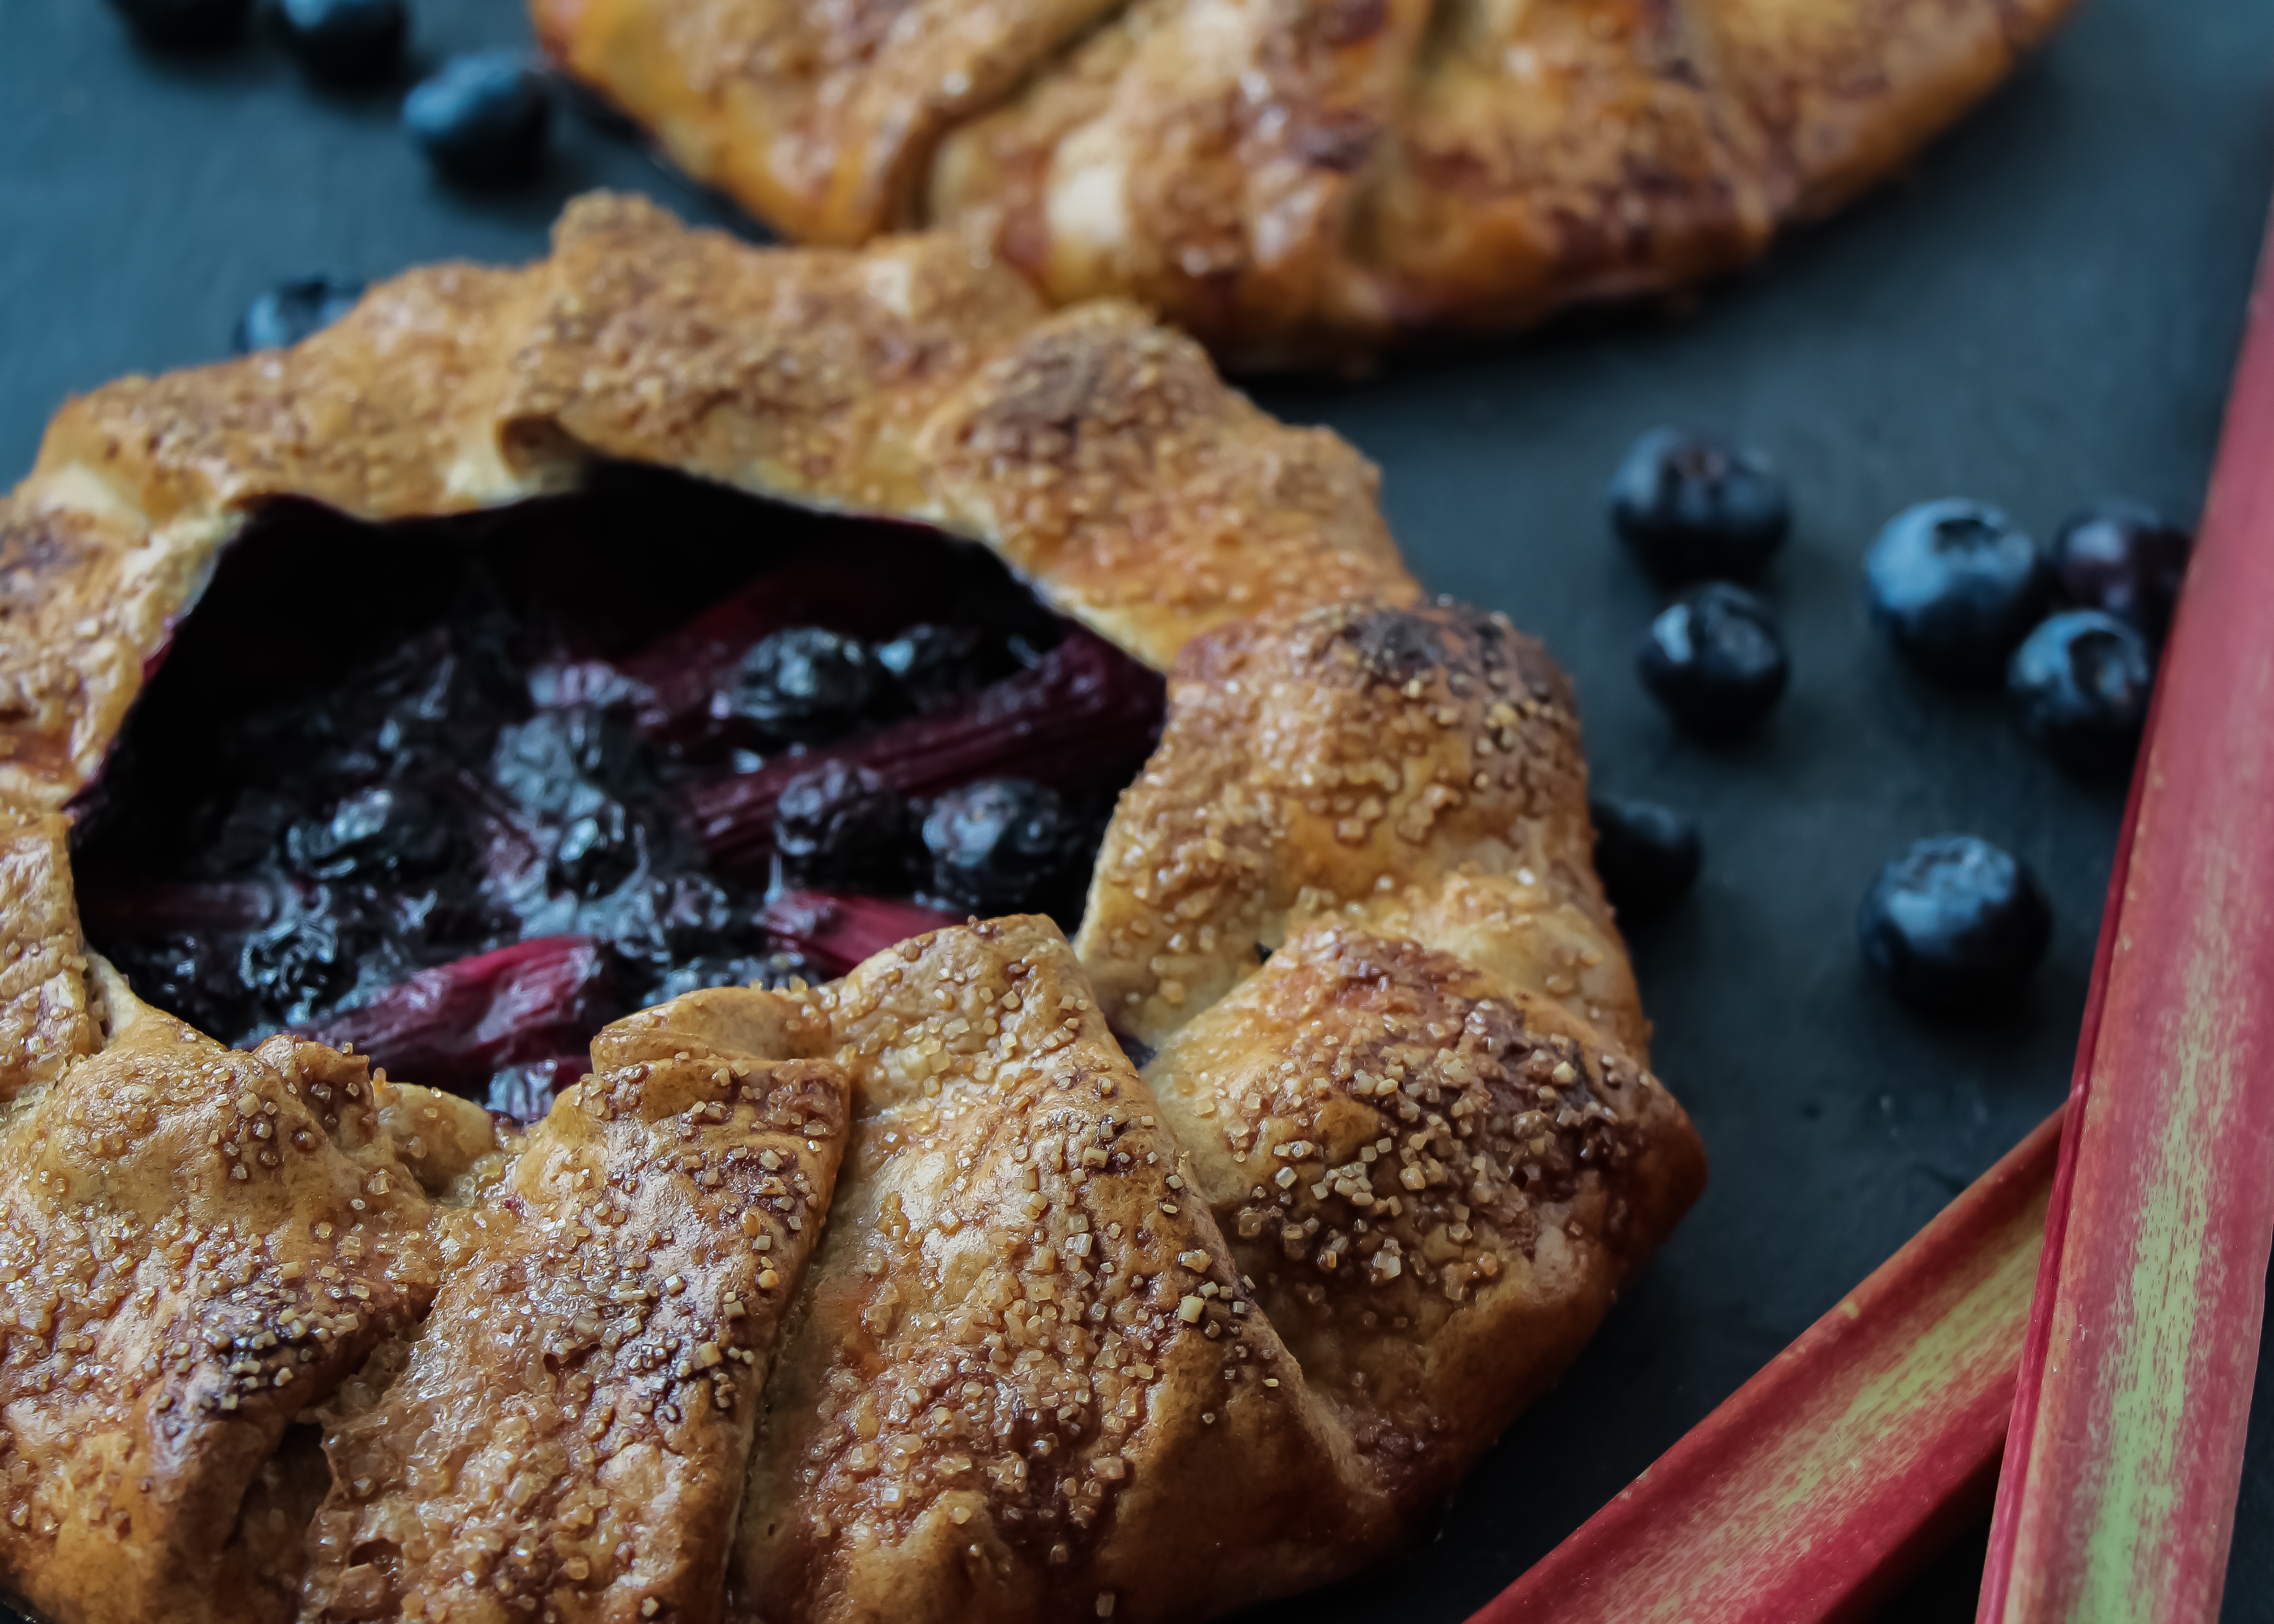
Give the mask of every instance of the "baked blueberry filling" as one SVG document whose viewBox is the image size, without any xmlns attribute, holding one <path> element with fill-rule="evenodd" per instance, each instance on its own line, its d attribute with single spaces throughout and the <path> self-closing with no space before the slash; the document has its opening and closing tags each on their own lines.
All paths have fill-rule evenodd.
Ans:
<svg viewBox="0 0 2274 1624">
<path fill-rule="evenodd" d="M 652 470 L 609 468 L 584 492 L 472 517 L 370 527 L 302 503 L 267 510 L 231 549 L 141 698 L 101 782 L 79 807 L 76 865 L 88 936 L 148 1001 L 234 1044 L 286 1029 L 353 1045 L 406 1079 L 453 1087 L 525 1116 L 579 1073 L 589 1035 L 618 1014 L 704 986 L 818 978 L 968 910 L 1049 911 L 1071 933 L 1106 816 L 1158 735 L 1160 677 L 1043 607 L 990 554 L 912 526 L 815 516 Z"/>
</svg>

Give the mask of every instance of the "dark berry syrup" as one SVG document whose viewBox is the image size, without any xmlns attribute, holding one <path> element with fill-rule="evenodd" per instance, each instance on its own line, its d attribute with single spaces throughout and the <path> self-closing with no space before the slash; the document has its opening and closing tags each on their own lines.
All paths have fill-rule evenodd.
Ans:
<svg viewBox="0 0 2274 1624">
<path fill-rule="evenodd" d="M 901 938 L 970 912 L 1046 911 L 1073 930 L 1106 816 L 1157 738 L 1163 691 L 1157 675 L 1046 609 L 984 550 L 912 526 L 819 517 L 649 469 L 608 468 L 585 491 L 478 516 L 369 526 L 301 502 L 268 509 L 223 558 L 210 589 L 177 631 L 100 781 L 77 806 L 75 865 L 87 935 L 147 1001 L 239 1046 L 283 1030 L 353 1046 L 402 1079 L 451 1088 L 526 1118 L 580 1073 L 590 1035 L 618 1015 L 700 986 L 821 978 Z"/>
</svg>

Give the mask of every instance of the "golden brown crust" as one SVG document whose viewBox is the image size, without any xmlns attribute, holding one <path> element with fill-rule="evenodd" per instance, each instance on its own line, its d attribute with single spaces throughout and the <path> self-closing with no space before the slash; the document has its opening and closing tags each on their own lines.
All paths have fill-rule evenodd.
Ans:
<svg viewBox="0 0 2274 1624">
<path fill-rule="evenodd" d="M 371 520 L 458 511 L 573 486 L 596 457 L 653 462 L 807 505 L 912 518 L 996 545 L 1057 605 L 1163 667 L 1192 632 L 1257 608 L 1325 601 L 1345 591 L 1413 592 L 1374 502 L 1374 472 L 1331 434 L 1277 425 L 1223 384 L 1194 346 L 1118 307 L 1049 318 L 1018 281 L 944 236 L 900 240 L 862 252 L 760 250 L 679 224 L 638 200 L 594 195 L 569 206 L 550 259 L 516 271 L 450 265 L 412 272 L 373 290 L 350 317 L 297 347 L 154 379 L 127 379 L 69 404 L 51 424 L 34 472 L 0 507 L 0 799 L 54 811 L 94 775 L 151 664 L 252 506 L 299 495 Z M 1153 589 L 1171 574 L 1183 585 L 1164 602 Z"/>
<path fill-rule="evenodd" d="M 101 391 L 61 413 L 0 534 L 0 1582 L 67 1624 L 384 1620 L 1051 1620 L 1197 1619 L 1344 1574 L 1411 1535 L 1427 1506 L 1582 1344 L 1618 1286 L 1695 1198 L 1703 1160 L 1681 1111 L 1645 1073 L 1632 981 L 1591 867 L 1577 728 L 1561 674 L 1501 619 L 1413 601 L 1361 462 L 1329 435 L 1280 427 L 1223 386 L 1197 347 L 1115 304 L 1055 313 L 939 237 L 862 252 L 759 253 L 606 198 L 572 209 L 551 260 L 523 270 L 414 272 L 298 350 Z M 1047 920 L 1000 919 L 905 942 L 821 990 L 698 992 L 605 1031 L 588 1075 L 524 1137 L 472 1107 L 290 1036 L 233 1054 L 145 1005 L 81 942 L 59 804 L 99 768 L 125 706 L 250 504 L 296 493 L 371 519 L 453 510 L 570 485 L 595 457 L 646 459 L 810 503 L 914 517 L 985 538 L 1058 604 L 1177 670 L 1167 736 L 1108 836 L 1081 960 Z M 1107 1018 L 1164 1046 L 1141 1077 Z"/>
<path fill-rule="evenodd" d="M 1078 945 L 1116 1028 L 1155 1047 L 1255 971 L 1261 957 L 1313 919 L 1363 918 L 1382 932 L 1412 936 L 1495 975 L 1504 987 L 1557 1001 L 1639 1058 L 1647 1038 L 1631 973 L 1593 867 L 1584 763 L 1568 685 L 1540 648 L 1499 617 L 1453 606 L 1406 608 L 1359 602 L 1311 611 L 1291 623 L 1242 622 L 1193 641 L 1173 668 L 1163 742 L 1118 807 L 1101 851 Z"/>
<path fill-rule="evenodd" d="M 1464 0 L 1061 0 L 959 7 L 942 0 L 815 9 L 773 0 L 531 0 L 542 34 L 562 62 L 656 130 L 682 164 L 793 236 L 848 243 L 922 215 L 989 246 L 1056 302 L 1116 292 L 1135 297 L 1244 365 L 1345 356 L 1414 328 L 1520 326 L 1570 303 L 1675 288 L 1753 258 L 1781 222 L 1826 212 L 1892 172 L 2001 79 L 2067 9 L 2068 0 L 1544 0 L 1521 6 Z"/>
<path fill-rule="evenodd" d="M 448 1227 L 441 1243 L 449 1278 L 382 1396 L 327 1430 L 332 1485 L 312 1524 L 302 1617 L 324 1621 L 415 1616 L 472 1580 L 478 1599 L 450 1604 L 451 1618 L 513 1620 L 547 1612 L 561 1620 L 716 1620 L 760 1393 L 789 1302 L 827 1212 L 842 1143 L 847 1089 L 842 1073 L 825 1061 L 771 1061 L 675 1023 L 667 1008 L 629 1017 L 594 1040 L 595 1072 L 565 1093 L 531 1136 L 499 1197 Z"/>
</svg>

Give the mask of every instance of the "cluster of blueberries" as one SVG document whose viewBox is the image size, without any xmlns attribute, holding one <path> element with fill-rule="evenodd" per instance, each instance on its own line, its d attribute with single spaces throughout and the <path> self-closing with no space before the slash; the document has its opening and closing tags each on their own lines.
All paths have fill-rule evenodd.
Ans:
<svg viewBox="0 0 2274 1624">
<path fill-rule="evenodd" d="M 1883 526 L 1864 558 L 1864 594 L 1871 623 L 1921 669 L 1954 684 L 2002 681 L 2024 730 L 2078 775 L 2106 778 L 2128 772 L 2147 712 L 2157 646 L 2168 630 L 2192 542 L 2188 533 L 2137 502 L 2105 501 L 2070 518 L 2044 550 L 1995 507 L 1952 498 L 1908 508 Z M 1773 609 L 1736 581 L 1755 578 L 1782 544 L 1790 525 L 1790 500 L 1765 457 L 1709 436 L 1661 428 L 1638 440 L 1615 475 L 1608 497 L 1613 527 L 1657 578 L 1683 590 L 1652 623 L 1637 661 L 1642 684 L 1682 728 L 1707 737 L 1732 737 L 1758 725 L 1789 685 L 1790 657 Z M 1983 1002 L 2011 992 L 2034 970 L 2051 937 L 2050 910 L 2042 887 L 2016 857 L 1972 835 L 1923 840 L 1880 872 L 1858 912 L 1864 956 L 1908 998 L 1937 1007 Z M 1696 824 L 1671 808 L 1602 797 L 1594 803 L 1599 865 L 1613 896 L 1631 911 L 1663 908 L 1694 880 L 1702 854 Z"/>
<path fill-rule="evenodd" d="M 547 77 L 516 49 L 494 49 L 452 57 L 410 89 L 402 106 L 405 132 L 442 175 L 471 185 L 503 185 L 531 178 L 541 163 L 552 119 L 552 94 Z M 362 87 L 382 85 L 402 71 L 410 21 L 406 0 L 275 0 L 265 14 L 271 31 L 312 78 L 328 86 Z M 158 49 L 208 51 L 234 42 L 246 33 L 255 0 L 112 0 L 139 36 Z M 263 334 L 252 347 L 293 340 Z M 304 329 L 278 329 L 297 337 L 323 322 L 315 321 Z M 348 304 L 358 290 L 341 290 Z"/>
</svg>

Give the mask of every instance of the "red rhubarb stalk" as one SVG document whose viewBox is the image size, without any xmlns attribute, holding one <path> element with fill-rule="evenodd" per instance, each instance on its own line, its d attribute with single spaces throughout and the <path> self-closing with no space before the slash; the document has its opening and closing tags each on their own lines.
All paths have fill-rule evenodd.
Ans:
<svg viewBox="0 0 2274 1624">
<path fill-rule="evenodd" d="M 1087 631 L 1075 630 L 1033 668 L 991 685 L 953 710 L 907 721 L 838 746 L 776 759 L 756 771 L 698 785 L 685 797 L 685 815 L 717 871 L 746 876 L 764 873 L 772 844 L 774 810 L 791 780 L 833 759 L 870 767 L 903 795 L 931 794 L 984 776 L 1023 776 L 1066 789 L 1126 778 L 1142 761 L 1158 733 L 1163 701 L 1161 678 Z"/>
<path fill-rule="evenodd" d="M 775 897 L 760 911 L 759 921 L 773 936 L 833 975 L 843 973 L 872 956 L 912 937 L 962 922 L 961 918 L 895 899 L 791 890 Z"/>
<path fill-rule="evenodd" d="M 2159 677 L 2102 932 L 2100 963 L 2076 1063 L 2065 1140 L 1995 1515 L 1979 1617 L 1995 1624 L 2077 1620 L 2199 1620 L 2218 1613 L 2240 1481 L 2274 1225 L 2274 250 L 2265 256 L 2196 550 Z"/>
<path fill-rule="evenodd" d="M 581 1051 L 601 1022 L 600 1001 L 607 974 L 604 954 L 591 936 L 564 935 L 529 940 L 421 972 L 309 1030 L 305 1035 L 337 1047 L 352 1046 L 403 1081 L 464 1091 L 479 1087 L 501 1069 Z"/>
<path fill-rule="evenodd" d="M 2005 1431 L 2057 1157 L 2058 1112 L 1572 1536 L 1475 1616 L 1471 1624 L 1806 1624 L 1858 1616 L 1987 1502 Z"/>
</svg>

